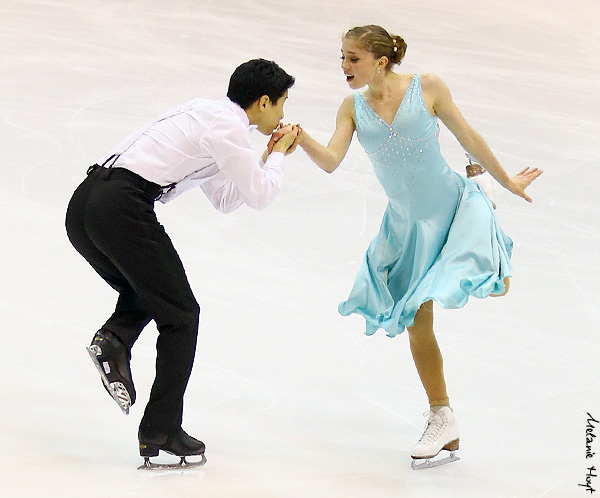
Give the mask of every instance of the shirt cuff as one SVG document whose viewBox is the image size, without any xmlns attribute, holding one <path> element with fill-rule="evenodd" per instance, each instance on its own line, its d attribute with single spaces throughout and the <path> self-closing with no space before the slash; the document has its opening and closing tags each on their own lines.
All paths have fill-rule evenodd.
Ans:
<svg viewBox="0 0 600 498">
<path fill-rule="evenodd" d="M 273 151 L 267 158 L 265 165 L 266 166 L 279 168 L 283 170 L 285 159 L 285 154 L 281 152 Z"/>
</svg>

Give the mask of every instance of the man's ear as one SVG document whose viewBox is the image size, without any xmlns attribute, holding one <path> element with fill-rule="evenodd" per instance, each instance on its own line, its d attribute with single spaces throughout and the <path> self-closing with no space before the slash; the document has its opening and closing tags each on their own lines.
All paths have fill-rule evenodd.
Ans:
<svg viewBox="0 0 600 498">
<path fill-rule="evenodd" d="M 267 96 L 269 95 L 264 95 L 260 97 L 259 102 L 259 108 L 261 111 L 266 110 L 267 106 L 267 105 L 270 101 L 270 98 Z"/>
</svg>

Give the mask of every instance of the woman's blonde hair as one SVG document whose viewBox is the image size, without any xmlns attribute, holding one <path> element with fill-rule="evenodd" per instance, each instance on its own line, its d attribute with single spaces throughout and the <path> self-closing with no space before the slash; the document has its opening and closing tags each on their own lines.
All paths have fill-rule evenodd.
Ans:
<svg viewBox="0 0 600 498">
<path fill-rule="evenodd" d="M 386 65 L 386 70 L 391 69 L 392 65 L 400 64 L 406 52 L 407 45 L 401 36 L 392 35 L 385 29 L 377 25 L 367 25 L 351 28 L 344 36 L 345 39 L 355 40 L 361 48 L 370 52 L 377 59 L 385 56 L 391 64 Z"/>
</svg>

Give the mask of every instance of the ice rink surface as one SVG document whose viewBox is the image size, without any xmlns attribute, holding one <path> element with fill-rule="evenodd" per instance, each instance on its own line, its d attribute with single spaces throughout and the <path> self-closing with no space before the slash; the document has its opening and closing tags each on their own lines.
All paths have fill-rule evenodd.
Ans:
<svg viewBox="0 0 600 498">
<path fill-rule="evenodd" d="M 598 138 L 600 134 L 600 14 L 595 1 L 489 0 L 364 1 L 152 0 L 2 0 L 0 11 L 1 214 L 0 367 L 0 498 L 198 497 L 321 498 L 348 497 L 584 497 L 588 467 L 600 468 L 600 426 L 586 460 L 586 424 L 589 414 L 600 420 L 600 222 Z M 84 347 L 112 310 L 117 296 L 71 247 L 64 233 L 64 213 L 69 197 L 94 161 L 127 134 L 160 113 L 195 96 L 223 98 L 230 73 L 239 64 L 256 56 L 274 60 L 297 78 L 286 107 L 286 121 L 297 122 L 324 143 L 333 130 L 337 108 L 349 91 L 339 66 L 340 37 L 350 26 L 377 23 L 404 37 L 409 47 L 401 71 L 438 73 L 448 85 L 460 109 L 486 139 L 510 174 L 535 165 L 546 171 L 530 190 L 532 205 L 500 191 L 498 218 L 515 243 L 512 291 L 503 299 L 474 300 L 461 310 L 436 310 L 436 332 L 444 354 L 449 391 L 462 432 L 459 462 L 423 472 L 410 470 L 410 450 L 422 432 L 427 401 L 410 355 L 406 333 L 391 340 L 382 332 L 366 338 L 362 318 L 338 316 L 337 304 L 347 296 L 366 247 L 377 231 L 387 201 L 357 140 L 334 175 L 323 174 L 301 150 L 288 158 L 285 187 L 274 204 L 261 214 L 245 207 L 226 217 L 214 210 L 199 188 L 156 210 L 179 251 L 202 310 L 196 362 L 185 400 L 184 429 L 206 442 L 208 463 L 201 471 L 147 473 L 138 471 L 137 428 L 153 377 L 156 328 L 149 326 L 133 349 L 132 369 L 140 398 L 125 418 L 104 391 Z M 442 149 L 452 167 L 464 172 L 465 158 L 460 146 L 442 125 Z M 256 133 L 256 148 L 262 150 L 267 139 Z M 600 478 L 591 477 L 591 487 L 600 490 Z"/>
</svg>

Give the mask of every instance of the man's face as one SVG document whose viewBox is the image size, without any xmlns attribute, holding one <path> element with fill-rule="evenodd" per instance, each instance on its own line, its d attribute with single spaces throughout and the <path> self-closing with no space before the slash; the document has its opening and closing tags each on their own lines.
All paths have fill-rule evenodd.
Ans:
<svg viewBox="0 0 600 498">
<path fill-rule="evenodd" d="M 265 135 L 270 135 L 284 117 L 284 104 L 288 97 L 288 90 L 274 103 L 270 100 L 267 100 L 263 109 L 260 115 L 259 121 L 257 124 L 259 131 Z"/>
</svg>

